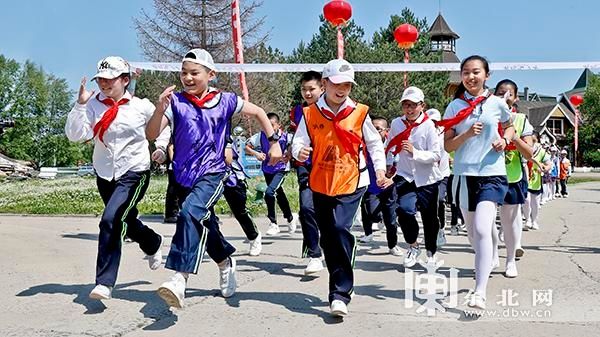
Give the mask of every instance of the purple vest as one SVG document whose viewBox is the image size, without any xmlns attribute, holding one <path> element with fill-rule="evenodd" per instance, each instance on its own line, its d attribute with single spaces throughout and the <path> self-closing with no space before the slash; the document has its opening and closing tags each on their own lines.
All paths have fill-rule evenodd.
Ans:
<svg viewBox="0 0 600 337">
<path fill-rule="evenodd" d="M 171 107 L 173 115 L 173 139 L 174 149 L 173 168 L 177 183 L 185 187 L 192 187 L 197 179 L 207 174 L 227 172 L 227 166 L 224 159 L 224 152 L 227 140 L 230 136 L 230 120 L 237 106 L 237 95 L 233 93 L 222 92 L 217 105 L 212 108 L 198 109 L 180 93 L 175 93 L 172 98 Z"/>
<path fill-rule="evenodd" d="M 262 169 L 264 173 L 273 174 L 285 170 L 287 166 L 287 163 L 279 162 L 272 166 L 268 165 L 269 160 L 270 158 L 268 154 L 271 145 L 265 133 L 262 130 L 260 134 L 261 151 L 266 154 L 266 159 L 262 163 Z M 279 143 L 283 155 L 287 147 L 287 133 L 281 132 Z"/>
<path fill-rule="evenodd" d="M 246 177 L 246 172 L 245 172 L 239 156 L 236 149 L 236 145 L 232 147 L 233 157 L 233 161 L 230 167 L 230 172 L 229 176 L 225 182 L 225 185 L 229 187 L 233 187 L 237 186 L 238 182 Z"/>
</svg>

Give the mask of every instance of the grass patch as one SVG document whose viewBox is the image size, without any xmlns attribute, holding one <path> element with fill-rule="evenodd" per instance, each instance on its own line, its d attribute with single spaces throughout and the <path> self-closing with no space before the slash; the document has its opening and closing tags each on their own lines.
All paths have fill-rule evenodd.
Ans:
<svg viewBox="0 0 600 337">
<path fill-rule="evenodd" d="M 71 177 L 51 180 L 32 179 L 23 181 L 14 181 L 6 180 L 0 183 L 0 213 L 59 215 L 100 215 L 105 208 L 97 190 L 95 178 Z M 138 205 L 138 209 L 143 215 L 163 214 L 167 182 L 167 176 L 152 176 L 148 189 L 143 199 Z M 256 186 L 265 180 L 261 177 L 248 179 L 248 198 L 247 207 L 254 216 L 266 216 L 266 207 L 262 199 L 256 200 Z M 283 186 L 293 211 L 298 211 L 298 187 L 295 173 L 290 173 L 286 178 Z M 214 208 L 218 214 L 230 214 L 229 206 L 222 197 Z"/>
<path fill-rule="evenodd" d="M 568 184 L 575 184 L 587 182 L 599 182 L 600 180 L 600 174 L 599 177 L 570 177 L 568 180 Z"/>
</svg>

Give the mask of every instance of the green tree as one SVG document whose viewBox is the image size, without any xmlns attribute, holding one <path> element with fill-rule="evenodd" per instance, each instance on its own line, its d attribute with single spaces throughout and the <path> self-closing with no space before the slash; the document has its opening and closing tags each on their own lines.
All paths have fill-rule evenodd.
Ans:
<svg viewBox="0 0 600 337">
<path fill-rule="evenodd" d="M 91 159 L 89 145 L 70 143 L 64 134 L 64 128 L 66 117 L 71 108 L 72 94 L 68 89 L 66 81 L 55 77 L 46 73 L 39 67 L 30 62 L 25 62 L 22 66 L 13 60 L 9 60 L 0 55 L 0 105 L 2 112 L 0 117 L 14 119 L 16 127 L 7 129 L 0 139 L 0 151 L 13 158 L 30 161 L 37 166 L 61 166 L 74 165 L 80 160 L 87 161 Z"/>
<path fill-rule="evenodd" d="M 585 165 L 600 167 L 600 76 L 594 75 L 590 80 L 584 96 L 584 101 L 579 108 L 583 122 L 579 127 L 579 131 L 578 135 L 579 141 L 579 152 L 582 156 Z M 570 136 L 572 140 L 572 134 Z"/>
<path fill-rule="evenodd" d="M 442 54 L 434 53 L 429 53 L 429 39 L 428 32 L 429 26 L 425 18 L 419 19 L 406 7 L 399 15 L 392 15 L 387 26 L 374 33 L 370 43 L 364 39 L 364 30 L 352 20 L 343 29 L 345 41 L 345 58 L 352 63 L 394 63 L 403 62 L 404 52 L 397 45 L 394 39 L 393 33 L 396 27 L 403 23 L 409 23 L 417 27 L 420 33 L 419 39 L 415 45 L 410 51 L 411 62 L 428 63 L 439 62 Z M 380 73 L 361 73 L 356 74 L 357 85 L 353 88 L 351 97 L 370 106 L 372 114 L 384 116 L 390 120 L 401 115 L 400 98 L 404 89 L 403 78 L 403 73 L 384 72 Z M 322 23 L 318 31 L 308 43 L 300 42 L 289 58 L 289 62 L 324 63 L 337 57 L 336 29 L 321 17 Z M 428 106 L 441 110 L 448 104 L 449 100 L 444 94 L 448 79 L 448 73 L 437 72 L 408 73 L 408 84 L 417 86 L 424 91 Z M 301 96 L 297 92 L 294 97 L 298 102 Z"/>
</svg>

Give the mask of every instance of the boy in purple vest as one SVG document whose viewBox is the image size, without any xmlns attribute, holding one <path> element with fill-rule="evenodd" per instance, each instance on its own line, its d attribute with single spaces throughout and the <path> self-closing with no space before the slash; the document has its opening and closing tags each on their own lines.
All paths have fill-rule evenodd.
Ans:
<svg viewBox="0 0 600 337">
<path fill-rule="evenodd" d="M 235 250 L 223 237 L 215 217 L 211 216 L 210 209 L 222 194 L 228 169 L 224 155 L 227 141 L 230 135 L 231 119 L 235 113 L 241 113 L 255 118 L 268 136 L 270 146 L 269 155 L 274 163 L 282 158 L 281 150 L 277 143 L 278 139 L 263 109 L 242 99 L 233 93 L 219 91 L 207 84 L 216 78 L 216 69 L 211 55 L 203 49 L 192 49 L 183 57 L 180 78 L 184 91 L 175 93 L 175 86 L 168 87 L 160 96 L 153 115 L 146 128 L 146 134 L 149 141 L 155 139 L 161 130 L 170 124 L 174 148 L 173 168 L 177 182 L 185 191 L 186 196 L 177 219 L 176 229 L 165 267 L 176 271 L 170 280 L 162 284 L 158 290 L 159 295 L 171 306 L 179 308 L 183 306 L 187 278 L 190 273 L 196 273 L 206 250 L 212 260 L 218 264 L 220 275 L 220 291 L 225 298 L 235 294 L 236 286 L 235 274 L 236 262 L 231 256 Z"/>
<path fill-rule="evenodd" d="M 286 175 L 289 171 L 289 156 L 272 164 L 270 161 L 270 156 L 264 152 L 269 146 L 268 137 L 263 131 L 252 136 L 248 141 L 246 145 L 246 153 L 255 157 L 262 162 L 261 168 L 268 186 L 264 194 L 264 198 L 267 208 L 268 218 L 271 224 L 265 234 L 272 236 L 277 235 L 280 231 L 277 221 L 275 206 L 276 200 L 284 216 L 287 221 L 290 235 L 295 232 L 297 225 L 297 219 L 293 214 L 290 207 L 289 202 L 282 186 Z M 291 143 L 287 133 L 282 131 L 279 116 L 275 113 L 268 113 L 267 116 L 278 138 L 278 142 L 282 153 L 287 152 L 287 148 Z M 261 151 L 255 151 L 259 146 Z"/>
</svg>

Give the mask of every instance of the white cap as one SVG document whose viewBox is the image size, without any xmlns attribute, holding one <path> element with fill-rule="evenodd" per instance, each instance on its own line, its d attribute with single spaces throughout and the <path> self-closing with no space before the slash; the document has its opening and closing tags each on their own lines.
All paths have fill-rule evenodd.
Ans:
<svg viewBox="0 0 600 337">
<path fill-rule="evenodd" d="M 406 88 L 403 93 L 401 100 L 402 101 L 408 100 L 415 103 L 423 102 L 424 100 L 424 94 L 422 90 L 416 87 L 412 86 L 407 88 Z"/>
<path fill-rule="evenodd" d="M 354 75 L 354 70 L 351 64 L 347 61 L 343 59 L 335 59 L 328 62 L 323 69 L 322 74 L 322 78 L 327 78 L 332 82 L 336 84 L 345 83 L 349 82 L 355 84 Z"/>
<path fill-rule="evenodd" d="M 97 78 L 112 79 L 116 78 L 124 74 L 130 74 L 130 67 L 127 61 L 117 56 L 108 56 L 98 62 L 97 67 L 97 74 L 90 80 L 96 80 Z"/>
<path fill-rule="evenodd" d="M 195 48 L 187 52 L 182 61 L 182 62 L 190 62 L 202 65 L 214 71 L 217 70 L 214 64 L 213 59 L 209 52 L 203 49 L 199 48 Z"/>
<path fill-rule="evenodd" d="M 560 154 L 568 154 L 567 150 L 564 149 L 560 151 Z"/>
<path fill-rule="evenodd" d="M 433 108 L 427 110 L 426 113 L 432 120 L 436 121 L 440 121 L 441 119 L 441 114 L 439 111 L 439 110 Z"/>
</svg>

